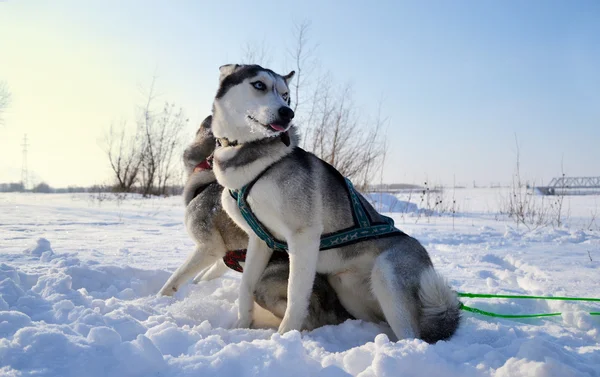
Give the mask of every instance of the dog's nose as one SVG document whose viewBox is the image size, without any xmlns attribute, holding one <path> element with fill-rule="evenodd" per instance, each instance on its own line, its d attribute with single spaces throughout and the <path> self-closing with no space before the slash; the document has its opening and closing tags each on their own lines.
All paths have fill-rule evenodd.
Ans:
<svg viewBox="0 0 600 377">
<path fill-rule="evenodd" d="M 291 108 L 284 106 L 279 108 L 278 112 L 281 119 L 288 122 L 292 120 L 293 119 L 295 114 Z"/>
</svg>

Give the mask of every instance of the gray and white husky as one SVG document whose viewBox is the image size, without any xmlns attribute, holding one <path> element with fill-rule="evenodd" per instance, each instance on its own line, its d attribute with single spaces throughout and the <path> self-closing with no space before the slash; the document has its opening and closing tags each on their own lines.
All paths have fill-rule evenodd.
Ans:
<svg viewBox="0 0 600 377">
<path fill-rule="evenodd" d="M 369 321 L 386 321 L 398 339 L 418 337 L 429 342 L 450 338 L 458 327 L 460 320 L 458 297 L 434 269 L 428 253 L 417 240 L 399 231 L 336 247 L 322 248 L 322 238 L 357 226 L 355 207 L 360 205 L 370 224 L 384 224 L 386 220 L 358 193 L 354 191 L 356 200 L 351 201 L 351 187 L 336 169 L 298 146 L 298 136 L 292 121 L 294 113 L 290 107 L 289 84 L 294 72 L 284 76 L 256 65 L 236 65 L 221 66 L 219 87 L 213 105 L 212 130 L 219 144 L 214 154 L 214 171 L 218 182 L 226 188 L 222 194 L 223 209 L 249 236 L 246 262 L 240 288 L 238 326 L 243 327 L 250 325 L 253 312 L 253 293 L 273 253 L 247 220 L 248 208 L 264 231 L 278 242 L 287 244 L 290 263 L 287 307 L 279 328 L 280 333 L 300 329 L 307 315 L 315 274 L 325 275 L 345 308 L 354 317 Z M 239 195 L 244 197 L 245 203 L 240 204 Z"/>
<path fill-rule="evenodd" d="M 192 144 L 184 151 L 183 160 L 188 179 L 184 188 L 183 196 L 186 207 L 185 220 L 187 230 L 197 246 L 187 259 L 172 275 L 158 294 L 172 296 L 180 286 L 195 276 L 194 282 L 215 279 L 229 270 L 223 260 L 233 252 L 244 253 L 248 243 L 247 236 L 228 216 L 223 210 L 221 204 L 221 194 L 224 188 L 217 183 L 210 162 L 210 158 L 215 148 L 215 140 L 211 131 L 211 117 L 209 116 L 202 123 Z M 286 255 L 274 254 L 256 286 L 255 299 L 257 304 L 273 314 L 277 318 L 268 318 L 264 315 L 254 319 L 263 324 L 273 324 L 278 325 L 285 312 L 287 293 L 287 284 L 289 272 L 289 261 Z M 301 328 L 307 330 L 330 324 L 338 324 L 352 318 L 340 303 L 325 276 L 317 276 L 310 301 L 309 313 Z M 239 268 L 242 261 L 233 261 L 238 263 Z"/>
</svg>

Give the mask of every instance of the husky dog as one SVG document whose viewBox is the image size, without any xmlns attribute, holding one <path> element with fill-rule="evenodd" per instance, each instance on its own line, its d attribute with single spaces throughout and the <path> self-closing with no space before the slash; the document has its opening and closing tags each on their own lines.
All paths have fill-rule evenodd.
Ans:
<svg viewBox="0 0 600 377">
<path fill-rule="evenodd" d="M 247 327 L 251 322 L 253 311 L 252 295 L 274 251 L 265 242 L 270 236 L 271 244 L 286 245 L 290 263 L 287 307 L 279 328 L 280 333 L 300 329 L 308 312 L 311 291 L 316 274 L 324 274 L 347 311 L 356 318 L 371 321 L 386 321 L 398 339 L 418 337 L 428 342 L 449 338 L 455 333 L 460 321 L 458 297 L 434 269 L 428 253 L 417 240 L 394 228 L 386 234 L 365 238 L 357 242 L 340 239 L 342 246 L 322 247 L 325 239 L 357 226 L 357 207 L 363 212 L 362 220 L 377 226 L 392 220 L 379 214 L 334 167 L 298 147 L 297 129 L 291 124 L 295 114 L 290 107 L 289 83 L 295 72 L 283 76 L 257 65 L 236 65 L 221 66 L 219 86 L 213 105 L 212 129 L 218 143 L 214 156 L 214 172 L 219 183 L 226 188 L 222 194 L 222 205 L 233 221 L 247 233 L 249 238 L 247 256 L 240 288 L 238 326 Z"/>
<path fill-rule="evenodd" d="M 195 276 L 194 282 L 214 279 L 228 271 L 223 259 L 233 251 L 241 251 L 246 248 L 248 241 L 246 234 L 234 224 L 221 207 L 221 194 L 224 188 L 217 183 L 209 160 L 215 148 L 215 140 L 211 131 L 211 117 L 209 116 L 202 123 L 193 142 L 184 152 L 183 159 L 188 179 L 184 188 L 183 196 L 186 207 L 185 220 L 187 231 L 196 243 L 196 247 L 185 262 L 172 275 L 159 292 L 162 295 L 172 296 L 181 285 Z M 280 321 L 273 321 L 278 325 L 285 312 L 287 292 L 287 283 L 289 272 L 289 262 L 287 255 L 279 253 L 272 258 L 256 286 L 255 299 L 257 304 L 277 317 Z M 309 315 L 301 328 L 308 330 L 329 324 L 338 324 L 352 318 L 340 303 L 331 287 L 324 276 L 317 276 L 310 301 Z"/>
</svg>

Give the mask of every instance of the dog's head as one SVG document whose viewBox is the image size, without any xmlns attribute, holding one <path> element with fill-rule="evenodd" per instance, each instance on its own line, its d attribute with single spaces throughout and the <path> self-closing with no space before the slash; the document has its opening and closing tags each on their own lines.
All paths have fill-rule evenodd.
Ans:
<svg viewBox="0 0 600 377">
<path fill-rule="evenodd" d="M 211 169 L 207 159 L 213 152 L 215 148 L 215 140 L 211 128 L 212 116 L 208 116 L 201 124 L 191 145 L 186 148 L 183 155 L 183 160 L 187 175 L 189 176 L 195 172 L 198 172 Z"/>
<path fill-rule="evenodd" d="M 213 129 L 215 136 L 242 143 L 275 136 L 287 131 L 291 125 L 294 113 L 290 106 L 289 84 L 294 75 L 294 70 L 287 75 L 283 76 L 257 65 L 243 65 L 231 64 L 220 67 L 220 83 L 213 107 L 214 118 Z"/>
</svg>

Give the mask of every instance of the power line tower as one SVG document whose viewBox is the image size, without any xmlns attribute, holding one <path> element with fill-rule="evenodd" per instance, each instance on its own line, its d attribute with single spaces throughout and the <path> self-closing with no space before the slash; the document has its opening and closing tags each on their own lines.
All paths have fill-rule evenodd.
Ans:
<svg viewBox="0 0 600 377">
<path fill-rule="evenodd" d="M 21 144 L 22 148 L 22 161 L 21 180 L 23 187 L 24 190 L 27 190 L 29 183 L 28 166 L 27 162 L 27 158 L 28 146 L 29 146 L 27 138 L 27 134 L 24 135 L 23 143 Z"/>
</svg>

